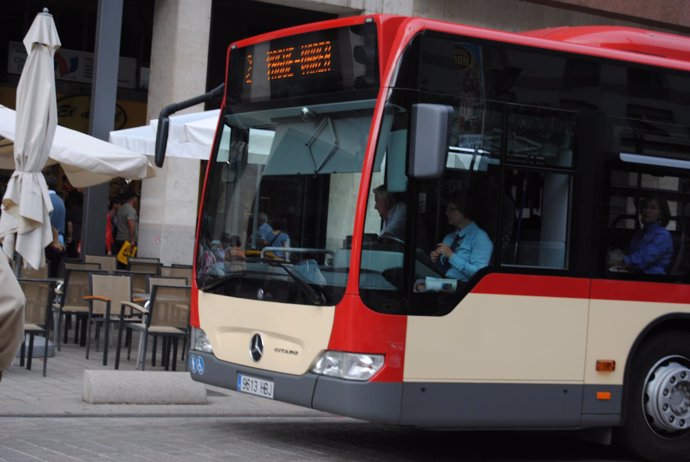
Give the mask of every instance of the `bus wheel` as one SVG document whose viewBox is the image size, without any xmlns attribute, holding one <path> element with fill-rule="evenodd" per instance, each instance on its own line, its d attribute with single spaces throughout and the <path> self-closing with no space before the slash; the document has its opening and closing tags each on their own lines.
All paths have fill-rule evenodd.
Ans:
<svg viewBox="0 0 690 462">
<path fill-rule="evenodd" d="M 616 439 L 624 448 L 645 459 L 652 461 L 676 462 L 690 461 L 690 334 L 678 331 L 672 331 L 648 339 L 641 347 L 634 359 L 625 401 L 625 419 L 623 427 L 617 430 Z"/>
</svg>

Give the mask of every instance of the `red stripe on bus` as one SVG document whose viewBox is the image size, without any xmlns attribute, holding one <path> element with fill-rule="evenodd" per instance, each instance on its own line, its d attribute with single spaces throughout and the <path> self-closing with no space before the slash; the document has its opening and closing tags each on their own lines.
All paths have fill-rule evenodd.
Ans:
<svg viewBox="0 0 690 462">
<path fill-rule="evenodd" d="M 509 295 L 535 296 L 569 298 L 589 298 L 590 280 L 585 278 L 533 275 L 521 275 L 502 273 L 493 273 L 486 276 L 472 289 L 472 293 L 486 294 Z"/>
<path fill-rule="evenodd" d="M 686 284 L 633 281 L 605 280 L 600 279 L 592 281 L 591 298 L 593 299 L 646 302 L 669 303 L 690 303 L 690 287 Z"/>
<path fill-rule="evenodd" d="M 331 336 L 328 347 L 329 350 L 381 354 L 385 355 L 385 366 L 372 380 L 372 382 L 401 382 L 403 377 L 405 348 L 405 340 L 407 325 L 407 316 L 384 314 L 378 313 L 365 307 L 358 296 L 346 295 L 335 311 L 335 317 Z"/>
<path fill-rule="evenodd" d="M 690 303 L 690 285 L 673 283 L 638 281 L 626 281 L 610 279 L 594 279 L 537 275 L 524 275 L 501 273 L 494 273 L 486 276 L 472 289 L 471 293 L 486 294 L 551 297 L 560 298 L 574 298 L 661 303 Z"/>
</svg>

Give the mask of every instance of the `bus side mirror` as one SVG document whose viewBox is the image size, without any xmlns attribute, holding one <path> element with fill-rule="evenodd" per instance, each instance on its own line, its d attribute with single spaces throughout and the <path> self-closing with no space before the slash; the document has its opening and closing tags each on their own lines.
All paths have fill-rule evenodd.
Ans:
<svg viewBox="0 0 690 462">
<path fill-rule="evenodd" d="M 452 106 L 436 104 L 416 104 L 412 106 L 411 119 L 410 152 L 408 164 L 408 176 L 415 178 L 426 179 L 440 178 L 443 174 L 446 164 L 451 131 L 451 124 L 454 111 Z"/>
<path fill-rule="evenodd" d="M 203 94 L 178 103 L 174 103 L 166 106 L 160 111 L 156 136 L 154 156 L 156 166 L 160 168 L 163 167 L 167 146 L 170 120 L 169 116 L 182 109 L 188 108 L 201 103 L 206 103 L 210 102 L 224 94 L 224 84 L 221 84 L 212 90 Z"/>
</svg>

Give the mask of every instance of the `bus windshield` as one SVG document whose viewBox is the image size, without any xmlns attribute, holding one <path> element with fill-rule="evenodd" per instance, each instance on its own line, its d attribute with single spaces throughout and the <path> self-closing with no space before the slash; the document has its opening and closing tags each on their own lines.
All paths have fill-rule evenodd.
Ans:
<svg viewBox="0 0 690 462">
<path fill-rule="evenodd" d="M 339 301 L 344 292 L 349 264 L 349 237 L 352 233 L 356 201 L 369 128 L 375 103 L 371 98 L 351 101 L 306 105 L 224 114 L 218 147 L 209 170 L 197 254 L 197 286 L 204 291 L 246 298 L 312 305 L 333 305 Z"/>
</svg>

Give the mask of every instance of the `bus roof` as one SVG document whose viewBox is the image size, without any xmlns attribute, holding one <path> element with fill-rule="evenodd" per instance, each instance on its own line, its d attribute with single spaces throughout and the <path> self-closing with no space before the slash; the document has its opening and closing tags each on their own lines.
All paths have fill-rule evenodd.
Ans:
<svg viewBox="0 0 690 462">
<path fill-rule="evenodd" d="M 407 18 L 404 24 L 405 34 L 409 37 L 423 30 L 431 30 L 530 47 L 636 63 L 653 66 L 690 71 L 690 38 L 684 36 L 632 28 L 613 26 L 571 26 L 523 32 L 510 32 L 423 18 Z"/>
<path fill-rule="evenodd" d="M 344 27 L 369 21 L 374 21 L 380 25 L 381 72 L 383 75 L 386 63 L 394 63 L 402 52 L 401 47 L 405 46 L 415 35 L 425 30 L 430 30 L 507 43 L 568 53 L 578 54 L 680 70 L 690 72 L 690 37 L 627 27 L 611 26 L 575 26 L 551 28 L 522 32 L 512 32 L 465 25 L 436 19 L 380 14 L 346 17 L 305 24 L 274 31 L 233 42 L 228 49 L 251 45 L 277 38 L 331 28 Z"/>
<path fill-rule="evenodd" d="M 606 49 L 610 49 L 662 57 L 675 60 L 690 62 L 690 37 L 628 27 L 610 26 L 577 26 L 552 28 L 523 32 L 522 34 L 534 37 Z"/>
</svg>

